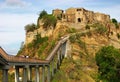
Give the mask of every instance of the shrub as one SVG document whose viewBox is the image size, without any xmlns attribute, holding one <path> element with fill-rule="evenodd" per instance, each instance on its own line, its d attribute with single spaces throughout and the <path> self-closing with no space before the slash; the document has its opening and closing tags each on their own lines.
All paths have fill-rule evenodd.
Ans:
<svg viewBox="0 0 120 82">
<path fill-rule="evenodd" d="M 37 27 L 34 23 L 33 23 L 31 24 L 29 24 L 25 26 L 26 33 L 27 32 L 33 31 L 38 28 Z"/>
<path fill-rule="evenodd" d="M 48 13 L 44 10 L 40 12 L 37 22 L 37 27 L 39 28 L 40 27 L 39 24 L 39 20 L 41 19 L 46 15 L 48 15 Z"/>
<path fill-rule="evenodd" d="M 67 32 L 70 33 L 75 33 L 76 31 L 76 29 L 74 28 L 71 28 L 67 29 Z"/>
<path fill-rule="evenodd" d="M 90 27 L 91 26 L 87 25 L 85 27 L 86 31 L 88 29 L 90 29 Z"/>
<path fill-rule="evenodd" d="M 48 42 L 44 42 L 46 43 L 43 43 L 40 47 L 38 51 L 38 53 L 40 56 L 48 45 Z"/>
<path fill-rule="evenodd" d="M 76 36 L 75 35 L 71 35 L 69 38 L 70 42 L 73 43 L 75 42 L 76 38 Z"/>
<path fill-rule="evenodd" d="M 119 50 L 116 49 L 112 46 L 106 46 L 108 47 L 103 47 L 96 53 L 96 57 L 95 57 L 97 65 L 98 65 L 98 70 L 100 75 L 99 79 L 103 80 L 103 82 L 120 82 L 119 76 L 118 73 L 119 72 L 117 67 L 120 66 L 120 54 Z"/>
<path fill-rule="evenodd" d="M 89 31 L 86 33 L 88 37 L 92 36 L 92 33 Z"/>
<path fill-rule="evenodd" d="M 96 30 L 98 32 L 96 33 L 103 34 L 106 32 L 107 32 L 107 28 L 102 25 L 99 25 Z"/>
<path fill-rule="evenodd" d="M 120 34 L 118 32 L 117 34 L 117 38 L 120 39 Z"/>
<path fill-rule="evenodd" d="M 39 19 L 41 19 L 46 15 L 48 15 L 46 11 L 44 10 L 42 11 L 41 11 L 39 15 Z"/>
<path fill-rule="evenodd" d="M 42 44 L 42 43 L 47 41 L 48 39 L 48 37 L 45 37 L 41 38 L 43 37 L 39 37 L 35 40 L 34 41 L 34 46 L 39 45 L 37 44 Z"/>
<path fill-rule="evenodd" d="M 112 23 L 118 23 L 116 19 L 114 17 L 112 20 Z"/>
<path fill-rule="evenodd" d="M 54 27 L 55 27 L 57 22 L 57 18 L 56 20 L 55 16 L 51 15 L 45 15 L 43 18 L 43 22 L 44 22 L 43 26 L 45 29 L 49 29 L 47 28 L 51 26 Z"/>
<path fill-rule="evenodd" d="M 119 27 L 118 22 L 114 17 L 112 20 L 112 23 L 114 23 L 116 29 L 120 28 Z"/>
</svg>

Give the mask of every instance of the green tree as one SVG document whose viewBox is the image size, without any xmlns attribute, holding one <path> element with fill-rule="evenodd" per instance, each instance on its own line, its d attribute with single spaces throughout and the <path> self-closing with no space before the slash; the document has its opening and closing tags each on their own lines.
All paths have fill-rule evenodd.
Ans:
<svg viewBox="0 0 120 82">
<path fill-rule="evenodd" d="M 112 23 L 118 23 L 116 19 L 114 17 L 112 20 Z"/>
<path fill-rule="evenodd" d="M 108 47 L 103 47 L 96 53 L 96 57 L 94 58 L 96 58 L 96 62 L 98 66 L 98 70 L 100 74 L 100 78 L 98 78 L 104 82 L 120 82 L 119 75 L 118 74 L 119 70 L 118 72 L 118 68 L 120 65 L 120 53 L 118 49 L 116 49 L 112 46 L 106 46 Z"/>
<path fill-rule="evenodd" d="M 47 11 L 44 10 L 40 12 L 37 22 L 37 27 L 39 28 L 40 27 L 39 24 L 39 20 L 41 19 L 46 15 L 48 15 Z"/>
<path fill-rule="evenodd" d="M 43 10 L 44 11 L 41 11 L 39 15 L 39 19 L 41 19 L 46 15 L 48 15 L 47 11 Z"/>
<path fill-rule="evenodd" d="M 33 30 L 37 29 L 37 26 L 33 23 L 31 24 L 27 24 L 25 27 L 26 32 L 35 31 Z"/>
<path fill-rule="evenodd" d="M 116 29 L 116 33 L 119 28 L 118 22 L 114 17 L 112 20 L 112 23 L 114 23 Z"/>
<path fill-rule="evenodd" d="M 56 20 L 55 16 L 51 15 L 47 15 L 43 17 L 43 22 L 44 22 L 43 26 L 45 29 L 49 29 L 47 28 L 51 26 L 54 27 L 56 26 L 57 18 Z"/>
</svg>

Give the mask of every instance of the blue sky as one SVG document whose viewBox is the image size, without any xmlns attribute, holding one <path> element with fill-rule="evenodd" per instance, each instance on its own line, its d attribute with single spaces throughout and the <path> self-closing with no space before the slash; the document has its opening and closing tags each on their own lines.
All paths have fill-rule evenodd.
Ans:
<svg viewBox="0 0 120 82">
<path fill-rule="evenodd" d="M 45 10 L 49 13 L 51 13 L 53 9 L 59 8 L 64 10 L 70 7 L 80 7 L 78 8 L 82 7 L 88 10 L 93 10 L 91 11 L 99 12 L 103 13 L 108 14 L 112 17 L 110 18 L 116 18 L 119 22 L 120 20 L 120 4 L 120 0 L 0 0 L 0 46 L 4 48 L 7 52 L 7 53 L 12 54 L 16 54 L 20 47 L 22 41 L 25 41 L 25 33 L 24 26 L 27 24 L 32 23 L 36 23 L 37 18 L 40 11 Z"/>
</svg>

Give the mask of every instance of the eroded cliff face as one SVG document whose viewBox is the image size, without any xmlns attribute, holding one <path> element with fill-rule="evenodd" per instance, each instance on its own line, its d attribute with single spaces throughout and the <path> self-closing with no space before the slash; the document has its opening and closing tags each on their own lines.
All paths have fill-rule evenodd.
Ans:
<svg viewBox="0 0 120 82">
<path fill-rule="evenodd" d="M 43 22 L 42 24 L 40 20 L 39 23 L 40 21 L 39 25 L 40 23 L 40 28 L 37 29 L 32 32 L 27 32 L 26 35 L 25 45 L 29 44 L 30 43 L 34 40 L 35 40 L 37 35 L 41 35 L 41 37 L 47 37 L 54 36 L 52 37 L 57 38 L 59 34 L 61 37 L 65 32 L 67 28 L 68 30 L 68 25 L 60 22 L 57 22 L 56 27 L 55 28 L 51 27 L 48 29 L 44 29 L 43 26 Z M 61 30 L 62 30 L 62 31 L 61 32 Z"/>
</svg>

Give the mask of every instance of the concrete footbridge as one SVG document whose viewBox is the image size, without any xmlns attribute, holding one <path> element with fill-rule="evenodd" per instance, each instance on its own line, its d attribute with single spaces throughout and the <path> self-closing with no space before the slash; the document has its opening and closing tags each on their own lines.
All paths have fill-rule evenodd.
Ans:
<svg viewBox="0 0 120 82">
<path fill-rule="evenodd" d="M 2 48 L 1 46 L 0 49 L 0 70 L 2 70 L 2 82 L 9 82 L 8 79 L 8 72 L 11 67 L 14 67 L 15 71 L 14 75 L 15 79 L 15 82 L 20 82 L 20 78 L 19 80 L 20 74 L 20 69 L 24 70 L 23 71 L 22 76 L 22 82 L 33 82 L 31 81 L 38 82 L 50 82 L 52 77 L 54 76 L 55 72 L 57 72 L 57 69 L 58 71 L 60 65 L 61 65 L 63 58 L 67 56 L 68 52 L 69 50 L 70 52 L 69 42 L 68 38 L 70 37 L 68 36 L 64 36 L 66 37 L 62 37 L 61 39 L 56 45 L 52 51 L 45 60 L 43 60 L 32 58 L 26 57 L 12 56 L 7 54 Z M 32 77 L 32 75 L 36 76 L 35 77 L 34 81 Z M 33 71 L 34 71 L 35 74 L 33 74 Z"/>
</svg>

